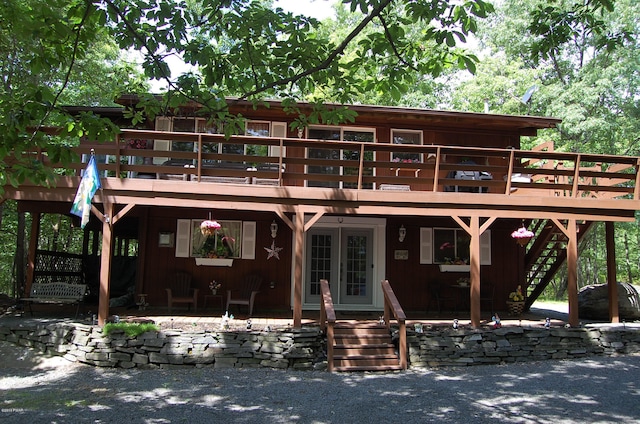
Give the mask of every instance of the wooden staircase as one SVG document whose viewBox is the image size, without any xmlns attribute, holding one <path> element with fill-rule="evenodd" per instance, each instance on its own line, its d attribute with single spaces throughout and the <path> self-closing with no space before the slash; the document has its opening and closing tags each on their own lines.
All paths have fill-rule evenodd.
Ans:
<svg viewBox="0 0 640 424">
<path fill-rule="evenodd" d="M 542 293 L 565 262 L 567 257 L 566 252 L 566 245 L 568 240 L 565 234 L 550 220 L 537 220 L 532 222 L 530 228 L 536 235 L 533 242 L 528 249 L 525 258 L 526 284 L 527 294 L 525 304 L 525 309 L 528 309 Z M 594 222 L 578 222 L 578 242 L 582 240 Z"/>
<path fill-rule="evenodd" d="M 334 329 L 333 358 L 333 370 L 345 372 L 356 371 L 390 371 L 403 369 L 388 329 L 376 322 L 340 322 L 335 324 Z"/>
<path fill-rule="evenodd" d="M 384 297 L 384 323 L 374 322 L 337 322 L 329 284 L 326 279 L 320 279 L 321 292 L 320 309 L 320 328 L 326 334 L 327 346 L 327 367 L 329 372 L 336 371 L 380 371 L 403 370 L 408 368 L 407 351 L 406 317 L 387 279 L 380 282 Z M 398 346 L 397 351 L 392 340 L 390 323 L 393 318 L 397 324 Z"/>
</svg>

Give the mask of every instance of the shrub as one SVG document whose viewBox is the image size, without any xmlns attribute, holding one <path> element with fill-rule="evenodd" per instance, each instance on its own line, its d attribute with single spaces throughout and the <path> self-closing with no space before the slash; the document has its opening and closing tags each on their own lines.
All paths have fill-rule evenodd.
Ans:
<svg viewBox="0 0 640 424">
<path fill-rule="evenodd" d="M 106 336 L 115 331 L 123 331 L 127 336 L 132 337 L 136 337 L 146 332 L 159 331 L 159 327 L 157 325 L 149 323 L 133 323 L 122 322 L 118 323 L 106 323 L 103 328 L 103 332 Z"/>
</svg>

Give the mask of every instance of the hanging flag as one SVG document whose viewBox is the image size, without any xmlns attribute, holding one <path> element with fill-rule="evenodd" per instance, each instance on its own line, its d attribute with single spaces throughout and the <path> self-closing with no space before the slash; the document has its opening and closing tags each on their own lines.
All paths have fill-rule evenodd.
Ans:
<svg viewBox="0 0 640 424">
<path fill-rule="evenodd" d="M 95 193 L 101 186 L 99 174 L 94 154 L 91 154 L 90 159 L 83 175 L 79 186 L 70 212 L 75 215 L 81 218 L 81 228 L 84 229 L 89 220 L 91 209 L 91 201 Z"/>
</svg>

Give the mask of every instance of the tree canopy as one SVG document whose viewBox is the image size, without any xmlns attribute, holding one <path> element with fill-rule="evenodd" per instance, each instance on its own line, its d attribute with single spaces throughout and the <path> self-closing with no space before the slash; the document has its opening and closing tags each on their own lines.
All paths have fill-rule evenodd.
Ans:
<svg viewBox="0 0 640 424">
<path fill-rule="evenodd" d="M 9 166 L 7 159 L 13 152 L 45 147 L 55 161 L 69 160 L 68 143 L 40 134 L 32 129 L 49 125 L 61 126 L 68 136 L 84 135 L 97 140 L 106 139 L 118 130 L 108 122 L 87 114 L 69 116 L 60 106 L 66 101 L 84 101 L 68 92 L 88 94 L 91 90 L 74 90 L 78 88 L 98 87 L 98 81 L 111 81 L 123 90 L 141 94 L 140 108 L 130 110 L 128 116 L 136 123 L 188 101 L 199 102 L 208 114 L 221 121 L 229 119 L 227 101 L 231 97 L 259 102 L 266 97 L 283 99 L 291 112 L 297 112 L 296 102 L 303 100 L 323 104 L 327 99 L 347 104 L 370 92 L 390 93 L 397 99 L 425 75 L 437 76 L 450 67 L 475 70 L 476 56 L 455 46 L 477 30 L 479 18 L 485 18 L 494 8 L 483 0 L 452 1 L 448 0 L 344 0 L 344 5 L 355 14 L 343 36 L 338 39 L 322 29 L 318 20 L 274 8 L 270 0 L 104 0 L 89 2 L 82 0 L 9 0 L 0 7 L 3 37 L 1 67 L 6 70 L 0 97 L 2 142 L 0 187 L 7 183 L 18 184 L 26 178 L 45 184 L 52 176 L 32 158 L 22 158 Z M 149 78 L 166 80 L 169 88 L 161 100 L 148 94 L 137 78 L 107 62 L 118 57 L 105 54 L 114 41 L 121 51 L 133 52 L 141 57 L 144 75 Z M 311 120 L 331 122 L 350 119 L 346 109 L 330 110 L 319 105 Z M 192 72 L 173 76 L 166 60 L 175 55 L 194 67 Z M 93 69 L 90 76 L 80 71 L 86 59 L 102 65 L 101 69 Z M 113 95 L 113 90 L 101 91 Z"/>
</svg>

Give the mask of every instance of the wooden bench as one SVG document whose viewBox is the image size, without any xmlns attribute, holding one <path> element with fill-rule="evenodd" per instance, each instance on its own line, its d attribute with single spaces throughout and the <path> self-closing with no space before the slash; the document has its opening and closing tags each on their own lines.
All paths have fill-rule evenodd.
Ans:
<svg viewBox="0 0 640 424">
<path fill-rule="evenodd" d="M 32 306 L 33 303 L 47 304 L 77 304 L 75 318 L 77 318 L 80 306 L 85 296 L 87 289 L 86 284 L 73 284 L 61 282 L 53 282 L 49 283 L 33 283 L 31 289 L 29 297 L 20 299 L 28 305 L 31 315 L 33 315 Z"/>
</svg>

